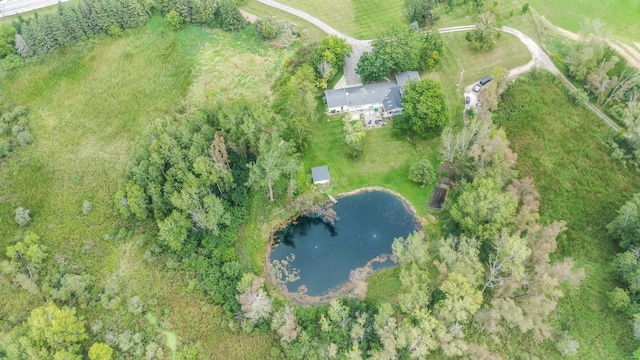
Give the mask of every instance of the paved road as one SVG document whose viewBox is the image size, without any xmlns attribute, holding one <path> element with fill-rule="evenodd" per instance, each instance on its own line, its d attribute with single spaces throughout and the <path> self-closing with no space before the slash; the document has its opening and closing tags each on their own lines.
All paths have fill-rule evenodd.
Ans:
<svg viewBox="0 0 640 360">
<path fill-rule="evenodd" d="M 65 2 L 69 0 L 5 0 L 0 2 L 0 17 L 8 16 L 30 11 L 58 4 L 58 2 Z"/>
</svg>

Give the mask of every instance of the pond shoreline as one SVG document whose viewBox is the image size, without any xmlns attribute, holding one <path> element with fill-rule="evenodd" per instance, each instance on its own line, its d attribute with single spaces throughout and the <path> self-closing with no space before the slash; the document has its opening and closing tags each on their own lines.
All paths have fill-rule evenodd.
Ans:
<svg viewBox="0 0 640 360">
<path fill-rule="evenodd" d="M 284 221 L 278 224 L 270 231 L 269 244 L 265 253 L 265 275 L 271 284 L 288 300 L 294 304 L 305 306 L 311 306 L 327 304 L 334 298 L 347 297 L 352 297 L 364 299 L 367 289 L 367 279 L 376 272 L 373 268 L 374 263 L 382 263 L 386 261 L 391 261 L 397 265 L 397 260 L 395 256 L 391 254 L 381 254 L 368 262 L 363 266 L 352 270 L 348 280 L 331 289 L 322 295 L 312 296 L 305 294 L 306 290 L 303 285 L 299 291 L 292 292 L 287 288 L 286 281 L 277 279 L 276 270 L 270 260 L 272 250 L 275 244 L 275 234 L 286 227 L 295 222 L 298 217 L 302 216 L 302 210 L 295 215 Z M 369 186 L 337 194 L 338 201 L 344 198 L 368 192 L 384 192 L 397 198 L 400 202 L 406 211 L 412 215 L 418 228 L 422 229 L 427 221 L 419 216 L 414 206 L 403 196 L 396 192 L 386 188 L 375 186 Z M 331 203 L 327 199 L 323 204 Z M 291 267 L 292 271 L 298 270 Z"/>
</svg>

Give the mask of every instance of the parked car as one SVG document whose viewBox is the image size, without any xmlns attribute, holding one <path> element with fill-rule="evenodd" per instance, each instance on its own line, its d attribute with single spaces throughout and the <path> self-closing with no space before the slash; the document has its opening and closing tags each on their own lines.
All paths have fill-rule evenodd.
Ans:
<svg viewBox="0 0 640 360">
<path fill-rule="evenodd" d="M 479 92 L 481 90 L 482 86 L 479 84 L 477 84 L 471 89 L 475 92 Z"/>
<path fill-rule="evenodd" d="M 491 76 L 488 76 L 484 77 L 481 81 L 480 79 L 479 85 L 484 86 L 492 80 L 494 78 Z"/>
<path fill-rule="evenodd" d="M 465 99 L 465 104 L 468 105 L 469 105 L 471 100 L 469 96 L 466 96 Z"/>
</svg>

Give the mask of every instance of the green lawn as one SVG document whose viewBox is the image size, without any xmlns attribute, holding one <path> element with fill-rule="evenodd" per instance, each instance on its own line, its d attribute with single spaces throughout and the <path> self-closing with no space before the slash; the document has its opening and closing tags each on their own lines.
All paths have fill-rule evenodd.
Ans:
<svg viewBox="0 0 640 360">
<path fill-rule="evenodd" d="M 436 78 L 441 82 L 453 123 L 461 122 L 464 103 L 462 94 L 464 86 L 471 84 L 478 81 L 485 76 L 491 74 L 496 65 L 507 69 L 511 69 L 527 63 L 531 60 L 531 54 L 527 49 L 516 37 L 509 34 L 503 34 L 493 51 L 482 53 L 471 50 L 469 43 L 465 39 L 465 32 L 442 34 L 444 47 L 442 64 L 436 73 L 426 75 Z M 459 81 L 462 68 L 465 70 L 462 80 L 462 85 L 458 91 L 455 86 Z"/>
<path fill-rule="evenodd" d="M 620 250 L 615 243 L 607 238 L 605 226 L 615 217 L 615 211 L 636 192 L 640 191 L 640 176 L 626 169 L 607 154 L 611 151 L 603 143 L 613 135 L 611 129 L 590 112 L 571 103 L 563 86 L 557 82 L 546 77 L 539 77 L 534 80 L 517 81 L 503 97 L 505 111 L 497 115 L 498 124 L 505 128 L 513 149 L 519 155 L 517 169 L 522 177 L 529 176 L 533 178 L 542 197 L 541 222 L 546 223 L 555 220 L 566 220 L 568 229 L 558 240 L 558 256 L 572 257 L 578 265 L 586 270 L 587 276 L 579 288 L 567 291 L 565 298 L 560 301 L 557 326 L 570 332 L 580 343 L 579 359 L 628 359 L 639 344 L 632 337 L 632 331 L 626 318 L 611 311 L 607 306 L 606 294 L 617 284 L 611 264 L 612 257 Z"/>
<path fill-rule="evenodd" d="M 405 19 L 403 13 L 403 0 L 332 0 L 326 1 L 304 0 L 281 0 L 280 2 L 293 7 L 307 12 L 340 31 L 359 39 L 372 39 L 381 31 L 386 29 L 392 26 L 404 23 Z"/>
<path fill-rule="evenodd" d="M 207 358 L 263 359 L 269 356 L 274 338 L 264 333 L 251 335 L 229 332 L 218 309 L 209 305 L 207 296 L 187 291 L 185 273 L 169 273 L 157 262 L 150 265 L 142 259 L 147 246 L 139 236 L 119 232 L 120 219 L 114 211 L 113 199 L 140 136 L 151 120 L 171 112 L 174 107 L 186 101 L 196 102 L 233 96 L 231 86 L 241 96 L 269 97 L 272 83 L 286 52 L 266 47 L 252 37 L 252 27 L 235 34 L 189 26 L 180 33 L 172 32 L 159 16 L 153 16 L 148 25 L 115 38 L 100 36 L 73 47 L 27 62 L 26 66 L 14 73 L 1 73 L 2 101 L 26 105 L 31 109 L 30 127 L 36 142 L 0 164 L 0 253 L 4 251 L 15 235 L 24 232 L 13 222 L 13 211 L 18 205 L 31 209 L 33 221 L 26 230 L 39 234 L 53 254 L 61 254 L 72 264 L 77 265 L 96 278 L 98 290 L 107 283 L 119 283 L 125 296 L 139 295 L 144 299 L 156 299 L 158 303 L 148 309 L 164 319 L 163 327 L 177 334 L 179 344 L 200 340 L 207 351 Z M 38 302 L 0 278 L 0 319 L 18 318 Z M 78 311 L 92 323 L 97 318 L 107 319 L 110 315 L 98 304 Z M 86 198 L 94 207 L 90 215 L 82 216 L 82 203 Z M 153 234 L 153 229 L 136 229 L 136 233 Z M 223 63 L 229 64 L 230 71 L 220 71 Z"/>
<path fill-rule="evenodd" d="M 613 38 L 640 43 L 640 2 L 636 0 L 569 0 L 559 1 L 537 0 L 527 0 L 536 11 L 550 20 L 553 24 L 570 31 L 579 33 L 586 19 L 598 19 L 613 31 Z"/>
<path fill-rule="evenodd" d="M 390 123 L 386 128 L 368 130 L 364 143 L 364 156 L 357 160 L 349 156 L 346 144 L 344 142 L 342 116 L 336 115 L 313 123 L 313 142 L 310 152 L 302 158 L 307 169 L 315 166 L 328 165 L 332 180 L 332 194 L 349 191 L 367 186 L 381 186 L 396 191 L 408 199 L 422 216 L 426 213 L 426 207 L 427 201 L 434 184 L 430 184 L 424 188 L 408 180 L 408 170 L 412 163 L 428 156 L 437 167 L 439 139 L 414 143 L 409 142 L 406 138 L 393 136 Z"/>
</svg>

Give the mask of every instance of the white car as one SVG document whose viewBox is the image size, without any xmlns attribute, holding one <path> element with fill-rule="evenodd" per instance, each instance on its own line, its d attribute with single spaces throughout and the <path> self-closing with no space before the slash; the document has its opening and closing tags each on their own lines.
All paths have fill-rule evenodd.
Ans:
<svg viewBox="0 0 640 360">
<path fill-rule="evenodd" d="M 477 84 L 471 89 L 475 92 L 479 92 L 481 90 L 482 86 L 479 84 Z"/>
</svg>

